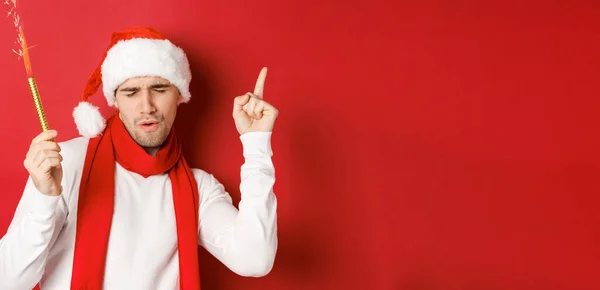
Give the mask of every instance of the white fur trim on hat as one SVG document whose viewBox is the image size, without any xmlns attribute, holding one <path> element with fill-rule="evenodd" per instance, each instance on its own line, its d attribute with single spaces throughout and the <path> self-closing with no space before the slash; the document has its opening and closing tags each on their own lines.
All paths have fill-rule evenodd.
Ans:
<svg viewBox="0 0 600 290">
<path fill-rule="evenodd" d="M 163 40 L 140 38 L 132 38 L 134 39 L 120 41 L 109 49 L 101 69 L 103 88 L 103 92 L 109 105 L 113 106 L 115 102 L 115 90 L 123 83 L 127 80 L 134 77 L 151 76 L 161 77 L 171 82 L 179 91 L 183 98 L 183 102 L 188 102 L 191 97 L 189 90 L 189 84 L 191 80 L 191 74 L 188 60 L 182 49 L 176 46 L 168 40 Z"/>
<path fill-rule="evenodd" d="M 94 106 L 88 102 L 80 102 L 73 112 L 73 116 L 75 120 L 76 125 L 80 134 L 87 138 L 92 138 L 100 135 L 103 131 L 106 125 L 106 121 L 105 120 L 100 113 L 98 107 Z"/>
</svg>

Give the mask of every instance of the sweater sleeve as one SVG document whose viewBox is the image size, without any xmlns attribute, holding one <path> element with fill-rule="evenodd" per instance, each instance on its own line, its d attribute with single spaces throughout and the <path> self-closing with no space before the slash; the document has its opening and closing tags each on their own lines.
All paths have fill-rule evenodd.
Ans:
<svg viewBox="0 0 600 290">
<path fill-rule="evenodd" d="M 55 241 L 66 218 L 67 212 L 67 206 L 62 195 L 56 197 L 43 195 L 34 186 L 33 181 L 29 177 L 11 223 L 6 233 L 0 241 L 0 289 L 31 289 L 37 284 L 43 275 L 47 256 L 51 244 Z"/>
<path fill-rule="evenodd" d="M 201 195 L 199 233 L 200 244 L 231 270 L 241 276 L 259 277 L 268 274 L 272 269 L 277 249 L 277 203 L 273 188 L 275 182 L 274 167 L 271 159 L 272 153 L 270 142 L 271 138 L 271 132 L 256 132 L 243 134 L 240 138 L 243 146 L 243 154 L 245 161 L 241 168 L 241 200 L 239 204 L 239 210 L 233 206 L 231 197 L 213 175 L 205 174 L 199 186 Z"/>
</svg>

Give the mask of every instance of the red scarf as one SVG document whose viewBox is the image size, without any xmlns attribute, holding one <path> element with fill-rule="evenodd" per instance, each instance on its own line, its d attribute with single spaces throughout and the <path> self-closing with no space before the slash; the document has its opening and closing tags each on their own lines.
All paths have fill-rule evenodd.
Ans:
<svg viewBox="0 0 600 290">
<path fill-rule="evenodd" d="M 176 221 L 181 289 L 191 290 L 200 289 L 198 253 L 198 188 L 192 173 L 181 152 L 181 145 L 173 129 L 155 157 L 149 155 L 131 138 L 119 117 L 112 117 L 108 121 L 104 135 L 89 140 L 79 193 L 75 245 L 71 289 L 102 289 L 108 244 L 113 213 L 115 194 L 115 161 L 128 170 L 146 177 L 159 174 L 168 173 L 172 186 L 173 201 Z"/>
</svg>

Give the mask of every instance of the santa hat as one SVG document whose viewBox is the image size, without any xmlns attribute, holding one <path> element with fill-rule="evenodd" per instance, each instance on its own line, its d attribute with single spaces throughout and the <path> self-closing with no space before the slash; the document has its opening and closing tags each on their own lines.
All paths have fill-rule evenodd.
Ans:
<svg viewBox="0 0 600 290">
<path fill-rule="evenodd" d="M 74 110 L 73 114 L 79 133 L 86 138 L 92 138 L 101 134 L 106 126 L 106 122 L 97 107 L 88 102 L 88 98 L 96 93 L 100 85 L 103 85 L 103 92 L 109 106 L 113 106 L 115 102 L 115 92 L 118 87 L 127 80 L 134 77 L 147 76 L 161 77 L 171 82 L 179 91 L 182 97 L 182 102 L 188 102 L 191 97 L 189 90 L 189 85 L 191 78 L 189 63 L 183 50 L 172 43 L 161 33 L 155 29 L 146 27 L 134 27 L 124 31 L 113 33 L 110 45 L 104 56 L 102 61 L 90 77 L 83 92 L 82 100 Z"/>
</svg>

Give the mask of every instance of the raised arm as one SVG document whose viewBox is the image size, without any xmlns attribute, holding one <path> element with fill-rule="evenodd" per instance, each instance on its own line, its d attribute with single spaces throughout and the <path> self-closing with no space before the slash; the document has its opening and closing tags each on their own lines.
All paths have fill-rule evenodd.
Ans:
<svg viewBox="0 0 600 290">
<path fill-rule="evenodd" d="M 205 173 L 199 182 L 201 199 L 199 235 L 201 245 L 230 269 L 239 275 L 259 277 L 268 274 L 273 266 L 277 249 L 277 201 L 273 191 L 273 186 L 275 182 L 274 168 L 271 160 L 270 133 L 257 132 L 244 134 L 241 138 L 244 148 L 245 163 L 241 166 L 241 182 L 240 186 L 241 198 L 239 210 L 234 207 L 230 196 L 214 176 Z"/>
</svg>

